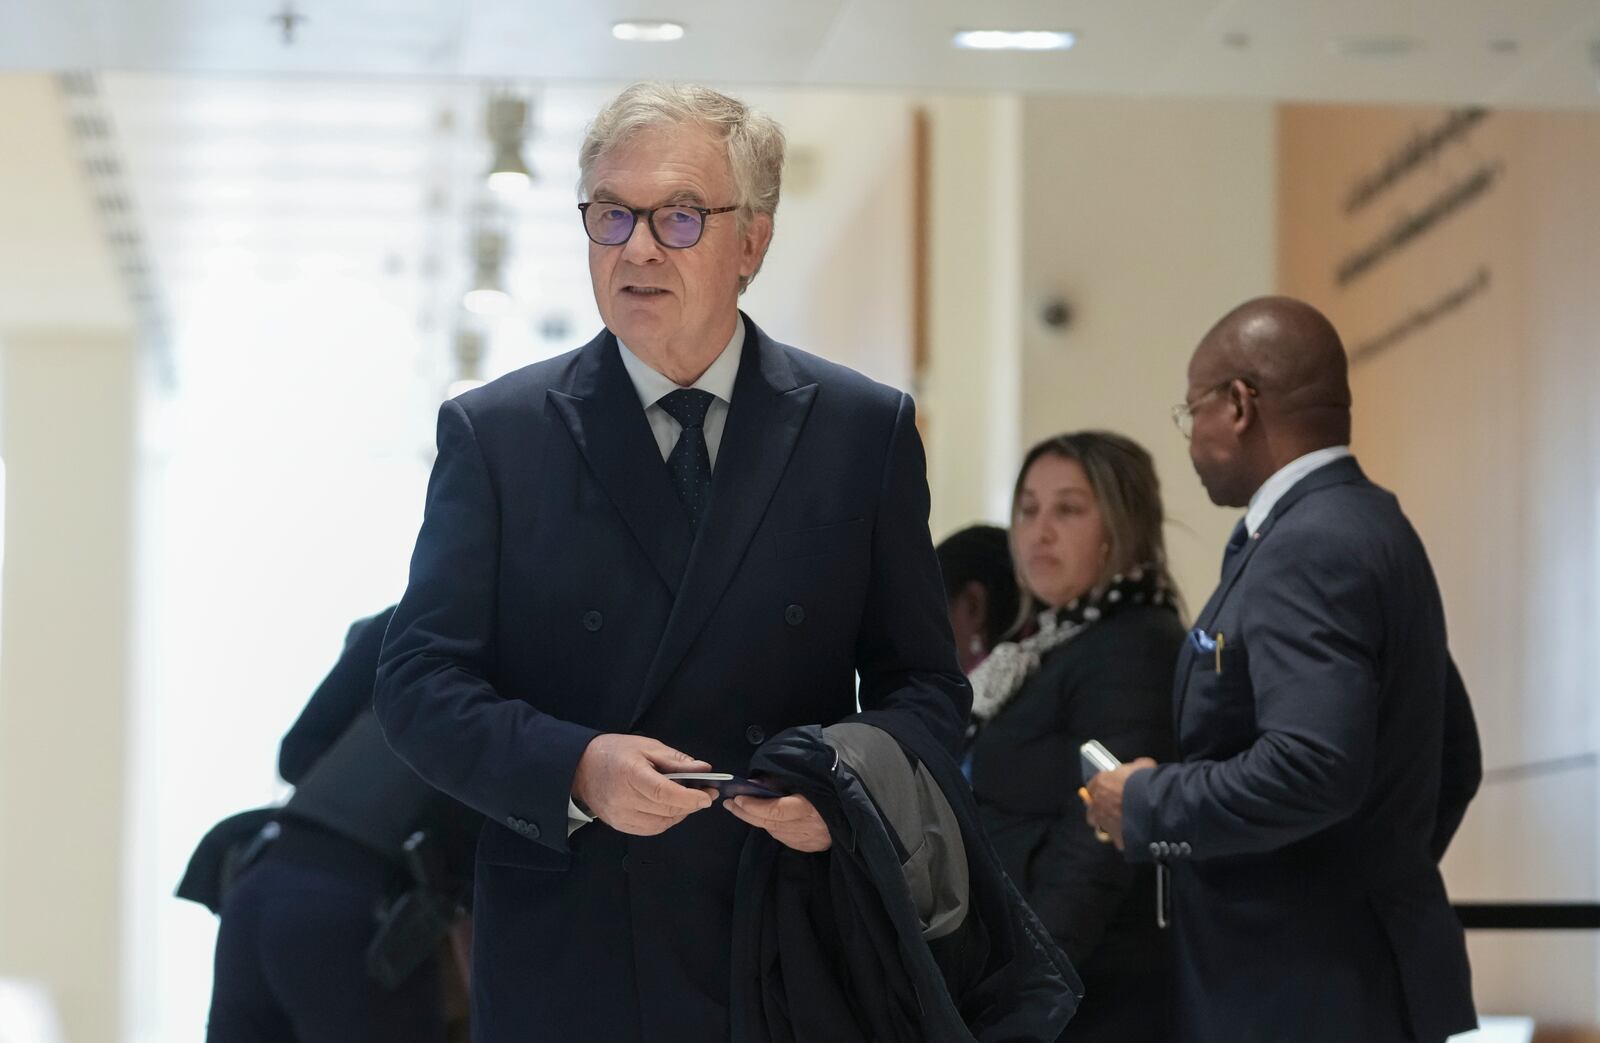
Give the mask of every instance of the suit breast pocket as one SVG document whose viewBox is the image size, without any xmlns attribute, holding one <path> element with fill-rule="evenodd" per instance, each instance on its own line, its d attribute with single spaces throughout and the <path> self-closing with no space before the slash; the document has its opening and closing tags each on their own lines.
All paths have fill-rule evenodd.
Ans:
<svg viewBox="0 0 1600 1043">
<path fill-rule="evenodd" d="M 845 553 L 865 545 L 869 532 L 867 518 L 857 518 L 835 523 L 776 533 L 773 538 L 776 555 L 781 560 L 825 556 Z"/>
<path fill-rule="evenodd" d="M 1182 704 L 1182 714 L 1179 724 L 1179 742 L 1187 758 L 1224 759 L 1240 752 L 1253 743 L 1257 734 L 1253 687 L 1249 676 L 1248 651 L 1242 643 L 1225 647 L 1220 653 L 1187 651 L 1192 658 Z"/>
</svg>

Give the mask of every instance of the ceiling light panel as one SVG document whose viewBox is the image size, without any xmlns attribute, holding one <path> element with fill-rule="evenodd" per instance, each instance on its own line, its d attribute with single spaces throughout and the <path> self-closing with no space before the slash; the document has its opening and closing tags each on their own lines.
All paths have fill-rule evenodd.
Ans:
<svg viewBox="0 0 1600 1043">
<path fill-rule="evenodd" d="M 1056 51 L 1069 49 L 1078 41 L 1075 32 L 1063 30 L 1037 30 L 968 29 L 956 32 L 952 39 L 953 45 L 960 49 L 995 51 Z"/>
<path fill-rule="evenodd" d="M 610 32 L 616 40 L 627 42 L 662 43 L 677 41 L 684 37 L 686 28 L 680 23 L 669 21 L 643 20 L 627 20 L 614 23 Z"/>
</svg>

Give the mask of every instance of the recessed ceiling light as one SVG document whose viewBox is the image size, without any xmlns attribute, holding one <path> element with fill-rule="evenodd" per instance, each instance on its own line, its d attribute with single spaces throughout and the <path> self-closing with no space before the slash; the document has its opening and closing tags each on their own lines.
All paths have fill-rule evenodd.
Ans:
<svg viewBox="0 0 1600 1043">
<path fill-rule="evenodd" d="M 465 309 L 475 314 L 485 316 L 496 316 L 504 314 L 509 311 L 512 303 L 511 298 L 504 290 L 492 287 L 479 287 L 468 291 L 463 297 L 462 304 Z"/>
<path fill-rule="evenodd" d="M 981 50 L 1021 50 L 1028 51 L 1065 50 L 1070 48 L 1076 43 L 1076 34 L 1068 31 L 982 29 L 959 31 L 953 35 L 953 44 L 959 48 Z"/>
<path fill-rule="evenodd" d="M 615 39 L 627 42 L 668 42 L 682 39 L 685 31 L 682 24 L 669 21 L 649 20 L 629 20 L 615 23 L 612 27 L 612 34 Z"/>
<path fill-rule="evenodd" d="M 1422 41 L 1414 37 L 1394 36 L 1345 37 L 1334 41 L 1329 45 L 1334 52 L 1345 56 L 1367 58 L 1389 58 L 1402 57 L 1421 49 Z"/>
<path fill-rule="evenodd" d="M 526 190 L 531 184 L 531 175 L 525 170 L 503 169 L 494 169 L 486 176 L 487 184 L 491 191 L 503 196 L 514 196 Z"/>
</svg>

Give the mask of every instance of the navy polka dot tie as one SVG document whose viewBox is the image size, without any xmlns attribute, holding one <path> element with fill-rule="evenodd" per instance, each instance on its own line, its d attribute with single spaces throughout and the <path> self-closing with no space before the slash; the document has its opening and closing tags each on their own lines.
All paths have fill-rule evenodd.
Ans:
<svg viewBox="0 0 1600 1043">
<path fill-rule="evenodd" d="M 666 461 L 678 495 L 688 512 L 693 523 L 698 526 L 708 500 L 711 481 L 711 464 L 703 430 L 704 421 L 714 397 L 710 392 L 692 388 L 672 391 L 657 402 L 683 428 L 679 438 Z"/>
</svg>

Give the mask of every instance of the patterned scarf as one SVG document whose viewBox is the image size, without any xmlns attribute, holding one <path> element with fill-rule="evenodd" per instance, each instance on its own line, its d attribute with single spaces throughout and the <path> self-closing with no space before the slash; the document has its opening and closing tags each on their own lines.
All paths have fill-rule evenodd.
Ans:
<svg viewBox="0 0 1600 1043">
<path fill-rule="evenodd" d="M 1045 655 L 1068 642 L 1098 621 L 1126 607 L 1150 604 L 1177 608 L 1160 570 L 1147 565 L 1113 577 L 1104 591 L 1097 597 L 1085 595 L 1057 609 L 1047 609 L 1037 616 L 1037 632 L 1019 640 L 1002 642 L 975 668 L 969 678 L 974 694 L 972 713 L 979 722 L 988 722 L 1001 711 L 1039 668 Z"/>
</svg>

